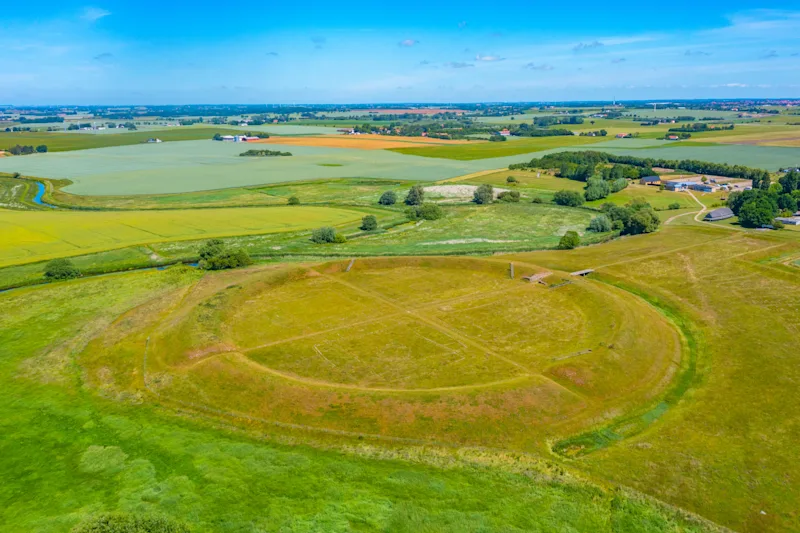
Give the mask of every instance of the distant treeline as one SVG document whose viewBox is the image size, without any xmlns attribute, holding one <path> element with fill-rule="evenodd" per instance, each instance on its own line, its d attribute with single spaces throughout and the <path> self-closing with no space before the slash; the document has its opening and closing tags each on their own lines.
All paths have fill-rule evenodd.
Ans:
<svg viewBox="0 0 800 533">
<path fill-rule="evenodd" d="M 240 156 L 255 157 L 269 157 L 288 156 L 292 156 L 292 153 L 288 152 L 275 151 L 271 150 L 260 150 L 250 149 L 240 154 Z"/>
<path fill-rule="evenodd" d="M 22 123 L 33 124 L 47 123 L 58 122 L 64 122 L 64 118 L 57 116 L 46 116 L 39 118 L 32 118 L 20 117 L 18 122 Z"/>
<path fill-rule="evenodd" d="M 48 151 L 48 147 L 45 145 L 34 146 L 22 145 L 18 144 L 6 150 L 13 155 L 26 155 L 36 153 L 45 153 Z"/>
<path fill-rule="evenodd" d="M 690 133 L 712 131 L 733 130 L 735 126 L 731 124 L 727 126 L 709 127 L 708 123 L 694 123 L 692 124 L 687 124 L 677 127 L 671 128 L 667 131 L 672 132 L 681 132 Z"/>
<path fill-rule="evenodd" d="M 587 166 L 593 169 L 600 163 L 608 163 L 629 165 L 649 169 L 656 167 L 687 171 L 698 174 L 706 174 L 753 180 L 753 188 L 760 188 L 767 189 L 770 184 L 770 175 L 767 170 L 752 168 L 743 166 L 694 160 L 676 160 L 644 158 L 592 151 L 582 151 L 580 152 L 563 152 L 547 155 L 541 158 L 534 158 L 530 162 L 509 165 L 509 169 L 513 170 L 533 168 L 560 168 L 565 163 L 569 163 L 579 166 Z"/>
</svg>

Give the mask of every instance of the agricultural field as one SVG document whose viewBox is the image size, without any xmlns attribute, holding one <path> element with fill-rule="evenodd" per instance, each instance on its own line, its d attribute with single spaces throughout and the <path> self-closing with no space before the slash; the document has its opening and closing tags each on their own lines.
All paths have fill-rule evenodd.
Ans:
<svg viewBox="0 0 800 533">
<path fill-rule="evenodd" d="M 78 133 L 46 132 L 6 132 L 0 131 L 0 149 L 9 148 L 17 144 L 34 146 L 46 145 L 49 152 L 60 152 L 93 149 L 97 148 L 136 145 L 143 143 L 150 138 L 156 137 L 165 142 L 210 139 L 216 133 L 236 135 L 239 131 L 223 126 L 218 127 L 186 127 L 123 133 L 111 133 L 100 135 L 90 135 Z"/>
<path fill-rule="evenodd" d="M 373 150 L 408 147 L 417 145 L 426 146 L 449 145 L 460 145 L 469 143 L 469 141 L 439 139 L 422 137 L 408 137 L 377 135 L 339 135 L 337 136 L 319 136 L 288 139 L 284 137 L 266 139 L 254 142 L 261 144 L 279 144 L 293 146 L 317 146 L 333 148 L 350 148 L 366 150 Z"/>
<path fill-rule="evenodd" d="M 218 209 L 201 211 L 185 210 L 155 211 L 144 216 L 137 211 L 107 212 L 77 211 L 22 211 L 0 210 L 0 223 L 4 227 L 3 239 L 0 243 L 0 265 L 6 265 L 40 261 L 56 257 L 82 254 L 129 246 L 159 242 L 238 235 L 283 232 L 294 232 L 324 225 L 340 225 L 360 219 L 363 213 L 337 208 L 301 206 L 241 209 Z"/>
<path fill-rule="evenodd" d="M 536 152 L 555 148 L 581 146 L 600 142 L 603 138 L 591 137 L 567 136 L 557 136 L 519 139 L 513 142 L 492 142 L 450 146 L 422 147 L 393 148 L 392 151 L 403 154 L 434 158 L 449 159 L 467 161 L 490 158 L 498 158 Z"/>
</svg>

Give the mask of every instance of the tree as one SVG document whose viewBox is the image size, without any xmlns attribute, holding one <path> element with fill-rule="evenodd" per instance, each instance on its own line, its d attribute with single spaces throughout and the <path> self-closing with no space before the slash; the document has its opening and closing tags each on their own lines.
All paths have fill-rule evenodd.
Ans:
<svg viewBox="0 0 800 533">
<path fill-rule="evenodd" d="M 754 228 L 759 228 L 768 225 L 772 225 L 773 220 L 777 212 L 775 205 L 771 203 L 766 197 L 761 197 L 744 204 L 739 211 L 738 215 L 740 224 L 745 227 Z"/>
<path fill-rule="evenodd" d="M 607 197 L 611 192 L 611 188 L 605 180 L 597 178 L 593 178 L 587 181 L 587 185 L 584 194 L 586 201 L 592 201 L 601 199 Z"/>
<path fill-rule="evenodd" d="M 409 191 L 405 199 L 405 205 L 421 205 L 424 200 L 424 189 L 422 185 L 414 185 Z"/>
<path fill-rule="evenodd" d="M 777 201 L 777 205 L 779 209 L 784 210 L 790 211 L 792 214 L 798 210 L 798 200 L 791 194 L 787 194 L 785 193 L 778 196 Z"/>
<path fill-rule="evenodd" d="M 639 234 L 655 232 L 660 223 L 658 216 L 652 208 L 648 207 L 648 208 L 637 210 L 632 214 L 628 223 L 625 227 L 625 233 L 634 235 Z"/>
<path fill-rule="evenodd" d="M 674 203 L 669 204 L 668 209 L 672 210 L 676 210 L 680 209 L 681 205 L 677 202 L 672 202 Z"/>
<path fill-rule="evenodd" d="M 488 140 L 491 142 L 504 142 L 507 140 L 505 136 L 501 135 L 491 135 Z"/>
<path fill-rule="evenodd" d="M 79 277 L 81 274 L 80 270 L 69 260 L 64 258 L 50 260 L 45 267 L 44 277 L 49 280 L 64 280 L 73 279 Z"/>
<path fill-rule="evenodd" d="M 553 199 L 554 203 L 564 206 L 575 207 L 583 205 L 584 199 L 582 195 L 575 191 L 561 190 L 555 193 Z"/>
<path fill-rule="evenodd" d="M 514 176 L 509 176 L 506 178 L 506 182 L 509 184 L 516 184 L 518 181 L 516 177 Z"/>
<path fill-rule="evenodd" d="M 520 195 L 519 191 L 504 191 L 499 194 L 497 198 L 498 201 L 506 203 L 518 203 L 520 200 Z"/>
<path fill-rule="evenodd" d="M 206 260 L 214 256 L 219 254 L 224 248 L 224 242 L 219 239 L 210 239 L 199 249 L 198 253 L 200 260 Z"/>
<path fill-rule="evenodd" d="M 190 533 L 190 530 L 186 524 L 167 517 L 147 515 L 138 515 L 126 513 L 116 512 L 112 513 L 105 513 L 94 516 L 74 527 L 70 533 Z"/>
<path fill-rule="evenodd" d="M 36 150 L 37 153 L 44 153 L 48 152 L 48 147 L 45 145 L 38 145 L 35 150 Z"/>
<path fill-rule="evenodd" d="M 336 232 L 334 228 L 330 227 L 322 227 L 313 230 L 312 234 L 311 241 L 318 244 L 330 243 L 335 242 Z"/>
<path fill-rule="evenodd" d="M 610 182 L 610 189 L 612 193 L 618 192 L 628 187 L 628 180 L 624 178 L 618 178 Z"/>
<path fill-rule="evenodd" d="M 300 202 L 299 198 L 295 196 L 291 196 L 288 200 L 288 205 L 298 205 L 301 203 Z"/>
<path fill-rule="evenodd" d="M 494 194 L 493 187 L 488 184 L 481 185 L 475 190 L 473 200 L 476 204 L 481 205 L 490 204 L 494 198 Z"/>
<path fill-rule="evenodd" d="M 800 189 L 800 172 L 793 170 L 788 172 L 778 180 L 783 189 L 783 193 L 787 193 L 790 194 L 794 191 Z"/>
<path fill-rule="evenodd" d="M 564 236 L 562 236 L 559 242 L 558 248 L 565 250 L 569 249 L 573 249 L 580 245 L 580 238 L 577 232 L 573 231 L 567 231 Z"/>
<path fill-rule="evenodd" d="M 600 233 L 611 231 L 612 227 L 612 223 L 608 216 L 604 215 L 599 215 L 591 220 L 588 227 L 589 231 Z"/>
<path fill-rule="evenodd" d="M 397 200 L 397 194 L 393 191 L 385 191 L 379 199 L 378 203 L 381 205 L 394 205 Z"/>
<path fill-rule="evenodd" d="M 360 229 L 364 231 L 373 231 L 377 229 L 378 225 L 376 217 L 373 215 L 367 215 L 362 218 L 362 223 Z"/>
</svg>

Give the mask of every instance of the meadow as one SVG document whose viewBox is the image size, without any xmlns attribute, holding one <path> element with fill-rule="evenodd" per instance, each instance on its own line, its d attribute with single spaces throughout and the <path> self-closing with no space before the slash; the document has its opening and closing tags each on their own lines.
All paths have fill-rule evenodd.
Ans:
<svg viewBox="0 0 800 533">
<path fill-rule="evenodd" d="M 201 211 L 185 210 L 155 211 L 143 216 L 137 211 L 108 212 L 60 211 L 22 211 L 0 210 L 0 224 L 4 226 L 3 239 L 0 243 L 0 265 L 6 265 L 40 261 L 62 256 L 78 255 L 116 248 L 160 242 L 237 235 L 300 231 L 324 225 L 340 225 L 360 219 L 363 213 L 337 208 L 302 206 L 254 208 L 244 210 L 220 209 Z"/>
<path fill-rule="evenodd" d="M 113 389 L 83 382 L 82 371 L 71 359 L 92 336 L 149 300 L 172 297 L 198 281 L 198 273 L 166 270 L 84 280 L 0 295 L 5 312 L 0 317 L 0 341 L 6 349 L 0 361 L 0 424 L 6 438 L 0 439 L 2 484 L 0 491 L 0 520 L 9 531 L 65 532 L 86 517 L 105 510 L 162 513 L 190 523 L 194 531 L 260 531 L 327 532 L 374 531 L 452 533 L 487 531 L 562 530 L 695 533 L 719 530 L 626 490 L 602 488 L 533 458 L 514 468 L 479 452 L 380 448 L 365 440 L 342 452 L 319 440 L 315 448 L 300 444 L 311 440 L 301 433 L 280 437 L 272 430 L 243 432 L 222 428 L 140 398 L 114 395 Z"/>
<path fill-rule="evenodd" d="M 548 137 L 526 138 L 513 141 L 480 143 L 461 145 L 453 145 L 429 147 L 422 147 L 392 148 L 391 151 L 402 154 L 433 158 L 440 158 L 467 161 L 491 158 L 498 158 L 542 151 L 555 148 L 587 145 L 600 142 L 603 138 L 593 137 L 567 136 L 558 136 L 554 137 Z"/>
</svg>

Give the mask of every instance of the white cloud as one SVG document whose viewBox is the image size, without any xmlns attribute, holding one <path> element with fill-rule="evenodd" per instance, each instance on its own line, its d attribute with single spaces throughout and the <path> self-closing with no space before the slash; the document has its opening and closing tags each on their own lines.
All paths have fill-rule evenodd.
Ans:
<svg viewBox="0 0 800 533">
<path fill-rule="evenodd" d="M 492 62 L 498 61 L 502 61 L 506 58 L 504 58 L 498 56 L 488 55 L 483 56 L 479 54 L 475 57 L 475 61 Z"/>
<path fill-rule="evenodd" d="M 536 64 L 532 62 L 525 65 L 523 67 L 532 70 L 534 70 L 549 71 L 554 69 L 554 67 L 550 65 L 546 64 Z"/>
<path fill-rule="evenodd" d="M 601 42 L 596 40 L 588 43 L 581 42 L 574 46 L 573 49 L 575 51 L 581 51 L 586 50 L 603 47 L 604 43 Z"/>
<path fill-rule="evenodd" d="M 407 39 L 400 41 L 397 46 L 404 47 L 412 47 L 420 43 L 418 42 L 420 41 L 413 39 Z"/>
<path fill-rule="evenodd" d="M 101 8 L 93 7 L 86 7 L 83 11 L 81 18 L 86 21 L 91 22 L 95 22 L 100 19 L 105 17 L 111 15 L 110 11 Z"/>
</svg>

